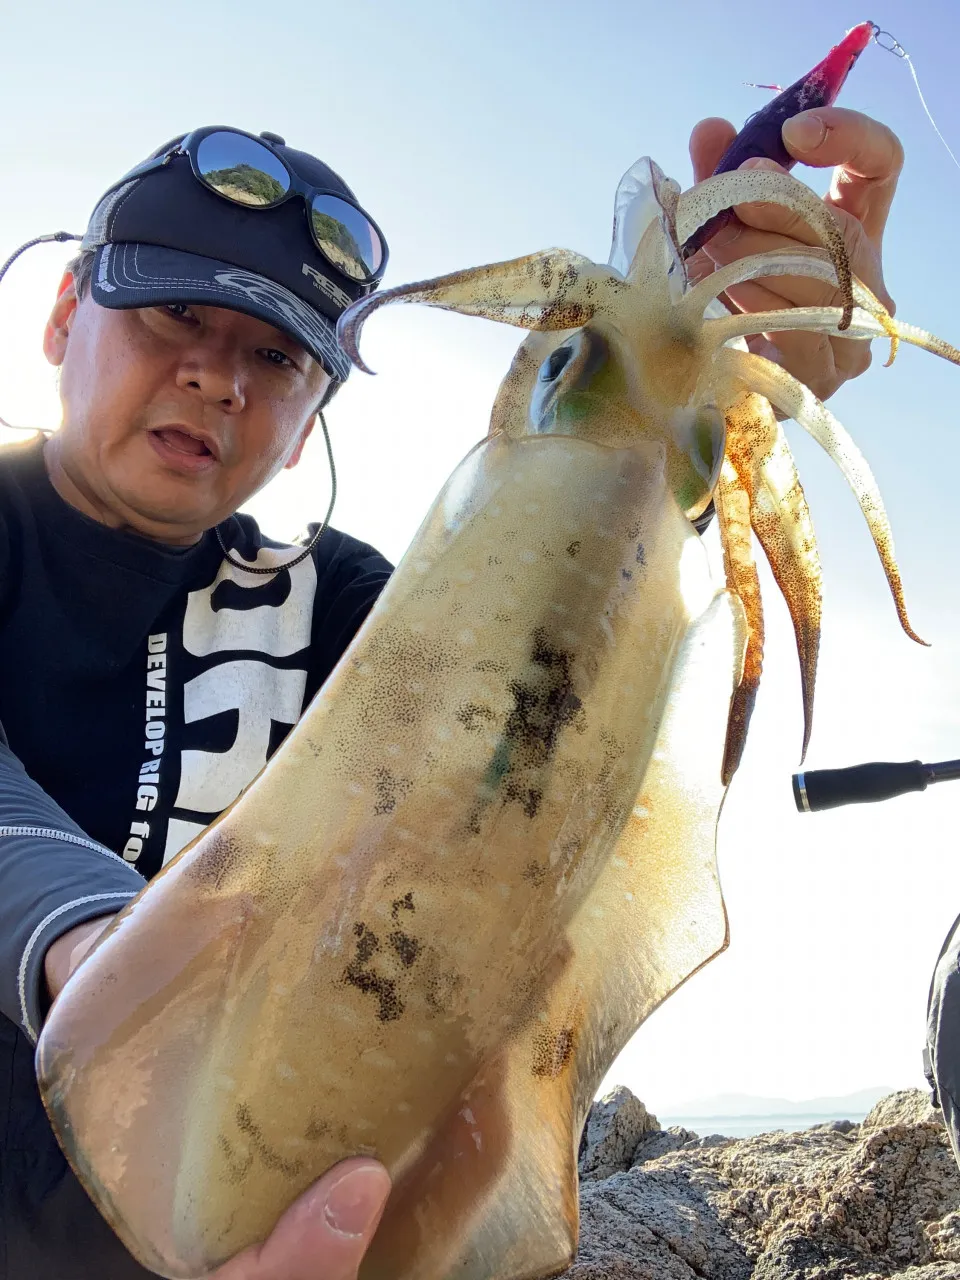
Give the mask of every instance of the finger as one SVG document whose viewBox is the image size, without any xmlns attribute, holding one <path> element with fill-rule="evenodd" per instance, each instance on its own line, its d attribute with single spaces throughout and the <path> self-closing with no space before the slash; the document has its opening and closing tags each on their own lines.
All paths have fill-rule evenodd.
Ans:
<svg viewBox="0 0 960 1280">
<path fill-rule="evenodd" d="M 788 210 L 769 204 L 750 203 L 737 207 L 738 223 L 721 230 L 705 247 L 714 265 L 722 266 L 746 256 L 796 248 L 796 242 L 815 245 L 820 243 L 809 227 Z M 895 305 L 885 289 L 879 252 L 856 219 L 835 210 L 853 273 L 892 312 Z M 771 292 L 798 305 L 836 305 L 837 290 L 827 283 L 798 277 L 777 277 Z"/>
<path fill-rule="evenodd" d="M 745 227 L 777 234 L 782 239 L 813 246 L 821 245 L 820 237 L 800 215 L 782 205 L 766 201 L 754 201 L 735 205 L 735 212 L 741 224 Z M 754 157 L 744 161 L 739 167 L 743 170 L 755 170 L 784 173 L 788 170 L 771 159 Z M 716 236 L 713 243 L 724 243 L 734 238 L 735 227 L 731 226 Z M 742 256 L 742 246 L 738 239 L 737 257 Z"/>
<path fill-rule="evenodd" d="M 769 343 L 776 349 L 772 358 L 804 383 L 822 400 L 832 395 L 841 383 L 864 372 L 871 363 L 870 343 L 811 331 L 786 331 L 769 334 Z M 729 289 L 728 295 L 738 310 L 751 314 L 784 309 L 792 305 L 809 306 L 836 305 L 838 295 L 834 292 L 826 302 L 782 295 L 754 280 Z M 784 285 L 786 294 L 794 294 L 793 286 L 830 288 L 813 281 L 779 276 L 776 280 L 777 291 Z"/>
<path fill-rule="evenodd" d="M 366 1159 L 357 1158 L 343 1162 L 332 1169 L 306 1192 L 286 1211 L 265 1243 L 247 1250 L 216 1271 L 210 1280 L 355 1280 L 363 1256 L 380 1220 L 390 1187 L 389 1177 L 383 1166 Z"/>
<path fill-rule="evenodd" d="M 736 135 L 735 127 L 726 119 L 711 117 L 700 121 L 692 130 L 689 143 L 689 151 L 695 183 L 699 182 L 713 173 L 722 156 Z M 686 263 L 687 278 L 690 283 L 695 283 L 713 272 L 715 264 L 701 248 Z"/>
<path fill-rule="evenodd" d="M 833 395 L 844 382 L 865 372 L 872 362 L 871 346 L 870 342 L 845 339 L 814 332 L 780 331 L 769 335 L 769 340 L 777 350 L 776 362 L 802 382 L 822 401 Z"/>
<path fill-rule="evenodd" d="M 690 138 L 689 152 L 694 174 L 694 182 L 698 183 L 713 173 L 722 156 L 736 135 L 735 126 L 725 119 L 713 117 L 702 120 L 693 128 Z"/>
<path fill-rule="evenodd" d="M 775 352 L 759 352 L 786 368 L 822 400 L 832 395 L 843 381 L 860 375 L 871 365 L 871 343 L 808 330 L 778 330 L 763 340 L 773 347 Z M 758 323 L 762 324 L 762 311 L 786 309 L 791 303 L 757 282 L 749 282 L 728 291 L 728 295 L 738 310 L 759 317 Z M 754 339 L 762 337 L 759 333 L 746 339 L 752 350 L 755 346 Z M 821 305 L 817 303 L 801 303 L 797 305 Z"/>
<path fill-rule="evenodd" d="M 820 282 L 786 277 L 771 277 L 769 286 L 758 280 L 746 282 L 729 288 L 726 292 L 739 310 L 751 314 L 756 314 L 763 311 L 784 310 L 793 306 L 816 307 L 837 306 L 838 293 L 829 286 Z"/>
<path fill-rule="evenodd" d="M 833 394 L 842 382 L 863 373 L 871 364 L 871 352 L 869 343 L 811 331 L 787 331 L 775 331 L 767 336 L 751 335 L 747 340 L 751 349 L 785 368 L 808 387 L 821 401 Z M 751 314 L 783 308 L 785 303 L 758 284 L 738 286 L 736 297 L 731 297 L 737 308 Z M 758 339 L 774 350 L 759 349 Z"/>
<path fill-rule="evenodd" d="M 872 240 L 879 245 L 903 164 L 903 147 L 896 135 L 885 125 L 861 113 L 842 108 L 823 107 L 799 114 L 784 123 L 782 133 L 784 144 L 794 158 L 814 167 L 836 167 L 828 202 L 859 220 Z"/>
</svg>

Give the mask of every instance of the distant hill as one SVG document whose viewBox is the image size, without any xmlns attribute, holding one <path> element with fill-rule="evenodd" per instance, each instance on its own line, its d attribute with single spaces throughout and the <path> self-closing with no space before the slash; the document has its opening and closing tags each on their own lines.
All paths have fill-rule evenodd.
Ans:
<svg viewBox="0 0 960 1280">
<path fill-rule="evenodd" d="M 721 1094 L 692 1100 L 679 1105 L 654 1109 L 662 1117 L 681 1116 L 685 1119 L 749 1116 L 839 1115 L 848 1113 L 852 1116 L 868 1112 L 876 1102 L 895 1091 L 893 1086 L 869 1088 L 841 1096 L 825 1096 L 799 1100 L 732 1093 Z"/>
</svg>

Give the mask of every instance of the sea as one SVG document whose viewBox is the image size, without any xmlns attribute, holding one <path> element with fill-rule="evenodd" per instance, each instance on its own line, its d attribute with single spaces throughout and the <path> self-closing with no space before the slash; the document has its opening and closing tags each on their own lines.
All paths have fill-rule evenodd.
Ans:
<svg viewBox="0 0 960 1280">
<path fill-rule="evenodd" d="M 696 1133 L 700 1137 L 719 1135 L 732 1138 L 741 1138 L 781 1130 L 787 1132 L 798 1132 L 817 1125 L 847 1120 L 860 1124 L 868 1112 L 857 1110 L 839 1113 L 780 1114 L 758 1115 L 727 1115 L 709 1116 L 657 1115 L 662 1129 L 679 1126 Z"/>
</svg>

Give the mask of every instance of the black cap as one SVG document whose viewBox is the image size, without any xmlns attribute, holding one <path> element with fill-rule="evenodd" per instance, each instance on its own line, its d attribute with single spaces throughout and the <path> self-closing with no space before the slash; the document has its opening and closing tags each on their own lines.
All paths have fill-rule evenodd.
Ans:
<svg viewBox="0 0 960 1280">
<path fill-rule="evenodd" d="M 336 321 L 350 303 L 370 293 L 377 285 L 356 281 L 337 271 L 317 249 L 308 230 L 303 200 L 295 197 L 273 209 L 249 209 L 226 200 L 209 190 L 194 176 L 188 155 L 174 153 L 162 167 L 145 167 L 174 150 L 181 139 L 174 139 L 129 173 L 100 200 L 90 220 L 82 248 L 96 250 L 90 289 L 96 302 L 112 310 L 178 303 L 224 307 L 257 317 L 289 334 L 319 361 L 337 383 L 345 380 L 352 366 L 336 339 Z M 262 134 L 298 177 L 311 186 L 356 200 L 352 192 L 337 174 L 316 157 L 289 147 L 276 134 Z"/>
</svg>

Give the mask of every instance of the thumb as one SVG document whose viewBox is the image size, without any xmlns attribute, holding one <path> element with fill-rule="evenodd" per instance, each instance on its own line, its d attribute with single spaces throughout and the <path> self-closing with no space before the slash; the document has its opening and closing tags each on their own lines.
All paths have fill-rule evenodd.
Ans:
<svg viewBox="0 0 960 1280">
<path fill-rule="evenodd" d="M 362 1258 L 378 1225 L 390 1188 L 390 1178 L 383 1166 L 369 1159 L 355 1158 L 337 1164 L 287 1209 L 264 1244 L 247 1249 L 215 1272 L 209 1280 L 355 1280 Z"/>
<path fill-rule="evenodd" d="M 700 121 L 693 129 L 689 143 L 689 152 L 693 169 L 694 183 L 698 183 L 711 175 L 728 147 L 736 135 L 736 129 L 728 120 L 712 117 Z"/>
</svg>

